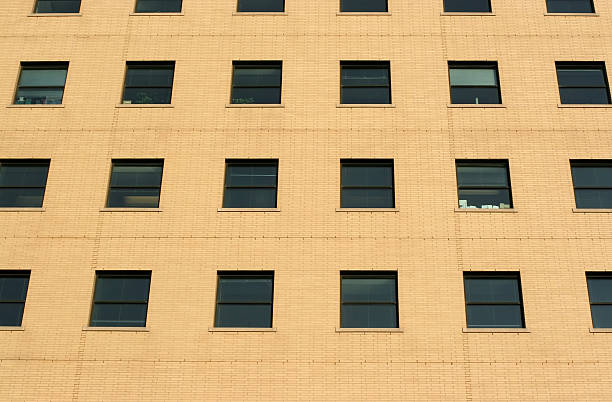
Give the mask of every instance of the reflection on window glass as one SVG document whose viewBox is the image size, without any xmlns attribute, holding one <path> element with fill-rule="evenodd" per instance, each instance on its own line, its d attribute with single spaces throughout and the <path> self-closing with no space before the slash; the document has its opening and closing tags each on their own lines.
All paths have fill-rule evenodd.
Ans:
<svg viewBox="0 0 612 402">
<path fill-rule="evenodd" d="M 49 160 L 0 160 L 0 207 L 19 207 L 23 208 L 33 207 L 42 208 L 49 166 Z"/>
<path fill-rule="evenodd" d="M 394 192 L 393 161 L 387 160 L 341 160 L 341 208 L 394 208 Z"/>
<path fill-rule="evenodd" d="M 512 201 L 509 174 L 507 161 L 456 161 L 459 204 L 459 208 L 505 209 L 512 208 Z"/>
<path fill-rule="evenodd" d="M 281 104 L 282 62 L 234 62 L 233 67 L 233 78 L 231 104 Z"/>
<path fill-rule="evenodd" d="M 226 165 L 225 190 L 223 204 L 223 208 L 276 208 L 277 202 L 277 183 L 278 161 L 274 160 L 227 160 Z"/>
<path fill-rule="evenodd" d="M 93 327 L 145 327 L 146 323 L 151 273 L 147 271 L 98 271 L 96 277 L 96 282 L 90 324 Z"/>
<path fill-rule="evenodd" d="M 341 12 L 388 12 L 387 4 L 387 0 L 341 0 Z"/>
<path fill-rule="evenodd" d="M 605 67 L 603 63 L 570 63 L 556 62 L 561 104 L 610 104 L 610 97 Z"/>
<path fill-rule="evenodd" d="M 547 13 L 595 13 L 592 0 L 547 0 Z"/>
<path fill-rule="evenodd" d="M 153 13 L 176 12 L 181 12 L 182 8 L 182 0 L 137 0 L 136 9 L 136 13 Z"/>
<path fill-rule="evenodd" d="M 215 327 L 247 327 L 268 328 L 272 327 L 273 280 L 273 272 L 268 271 L 248 272 L 220 272 L 218 276 L 217 301 L 215 320 Z"/>
<path fill-rule="evenodd" d="M 238 4 L 237 9 L 238 12 L 284 12 L 284 0 L 238 0 Z"/>
<path fill-rule="evenodd" d="M 497 63 L 484 62 L 480 63 L 476 62 L 449 62 L 449 73 L 451 93 L 451 103 L 456 104 L 497 104 L 501 103 L 497 66 Z"/>
<path fill-rule="evenodd" d="M 524 322 L 519 273 L 487 273 L 465 272 L 464 277 L 467 322 L 467 326 L 471 328 L 524 328 Z"/>
<path fill-rule="evenodd" d="M 0 270 L 0 326 L 6 326 L 17 327 L 22 325 L 22 321 L 29 282 L 30 275 L 30 271 L 14 271 Z"/>
<path fill-rule="evenodd" d="M 587 273 L 587 282 L 591 308 L 593 327 L 596 328 L 612 328 L 612 275 L 609 273 Z"/>
<path fill-rule="evenodd" d="M 107 199 L 107 207 L 112 208 L 157 208 L 159 204 L 163 166 L 163 160 L 114 160 L 113 163 L 109 191 Z"/>
<path fill-rule="evenodd" d="M 393 272 L 360 272 L 356 271 L 341 273 L 341 328 L 398 328 L 397 296 L 397 274 Z"/>
<path fill-rule="evenodd" d="M 35 10 L 34 12 L 39 14 L 46 13 L 79 13 L 80 10 L 81 0 L 37 0 Z"/>
<path fill-rule="evenodd" d="M 357 62 L 341 61 L 341 104 L 391 104 L 390 75 L 389 62 Z"/>
<path fill-rule="evenodd" d="M 490 0 L 444 0 L 444 12 L 491 12 Z"/>
<path fill-rule="evenodd" d="M 21 62 L 21 72 L 15 97 L 14 103 L 19 105 L 28 104 L 36 105 L 39 104 L 61 104 L 63 97 L 68 67 L 68 62 L 51 62 L 47 63 L 37 62 Z"/>
<path fill-rule="evenodd" d="M 608 161 L 586 160 L 581 161 L 571 161 L 572 178 L 573 180 L 576 203 L 576 208 L 597 209 L 605 209 L 612 208 L 612 162 Z"/>
<path fill-rule="evenodd" d="M 174 62 L 128 62 L 122 104 L 171 104 L 174 71 Z"/>
</svg>

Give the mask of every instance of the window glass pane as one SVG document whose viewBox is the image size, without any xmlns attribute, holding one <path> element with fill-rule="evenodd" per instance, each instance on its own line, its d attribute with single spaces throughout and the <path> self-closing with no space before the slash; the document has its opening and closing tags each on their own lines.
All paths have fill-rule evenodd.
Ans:
<svg viewBox="0 0 612 402">
<path fill-rule="evenodd" d="M 90 326 L 119 327 L 144 327 L 146 324 L 147 304 L 94 304 Z"/>
<path fill-rule="evenodd" d="M 558 68 L 557 72 L 559 84 L 561 86 L 591 87 L 605 87 L 605 81 L 602 69 L 598 69 L 562 68 Z"/>
<path fill-rule="evenodd" d="M 228 164 L 226 171 L 226 186 L 230 187 L 251 186 L 276 186 L 277 182 L 277 165 L 256 165 Z"/>
<path fill-rule="evenodd" d="M 341 12 L 387 12 L 387 0 L 341 0 Z"/>
<path fill-rule="evenodd" d="M 509 190 L 501 189 L 461 189 L 458 191 L 459 195 L 459 207 L 464 208 L 503 209 L 512 208 L 512 204 Z"/>
<path fill-rule="evenodd" d="M 445 12 L 491 12 L 490 4 L 490 0 L 444 0 L 444 8 Z"/>
<path fill-rule="evenodd" d="M 500 104 L 501 102 L 498 88 L 486 87 L 451 87 L 451 102 L 454 104 Z"/>
<path fill-rule="evenodd" d="M 368 68 L 342 67 L 342 86 L 389 86 L 389 68 Z"/>
<path fill-rule="evenodd" d="M 44 87 L 53 86 L 58 87 L 64 87 L 67 74 L 67 69 L 36 69 L 38 68 L 30 69 L 25 66 L 22 70 L 19 84 L 20 88 L 25 86 Z"/>
<path fill-rule="evenodd" d="M 112 171 L 111 186 L 151 187 L 158 187 L 161 185 L 162 169 L 162 165 L 154 166 L 149 165 L 123 164 L 114 164 Z"/>
<path fill-rule="evenodd" d="M 507 168 L 504 166 L 479 166 L 457 165 L 457 174 L 458 184 L 461 186 L 508 186 L 508 181 Z"/>
<path fill-rule="evenodd" d="M 572 169 L 572 174 L 575 187 L 607 187 L 612 188 L 612 166 L 574 166 Z"/>
<path fill-rule="evenodd" d="M 465 278 L 466 298 L 468 303 L 483 302 L 499 303 L 502 302 L 520 302 L 518 283 L 516 279 L 506 278 Z"/>
<path fill-rule="evenodd" d="M 35 13 L 79 13 L 81 0 L 38 0 L 37 3 Z"/>
<path fill-rule="evenodd" d="M 591 303 L 612 303 L 612 277 L 608 278 L 588 278 L 587 280 L 590 299 Z"/>
<path fill-rule="evenodd" d="M 594 11 L 592 3 L 592 0 L 547 0 L 548 9 L 546 10 L 550 13 L 593 13 Z"/>
<path fill-rule="evenodd" d="M 0 301 L 25 301 L 26 297 L 29 280 L 30 279 L 26 277 L 4 276 L 0 276 Z"/>
<path fill-rule="evenodd" d="M 0 188 L 0 207 L 42 207 L 45 188 Z"/>
<path fill-rule="evenodd" d="M 395 303 L 397 299 L 396 292 L 396 280 L 392 278 L 350 278 L 344 277 L 342 280 L 342 302 L 390 302 Z"/>
<path fill-rule="evenodd" d="M 276 208 L 276 188 L 270 188 L 248 189 L 244 188 L 227 188 L 225 191 L 224 204 L 224 208 Z"/>
<path fill-rule="evenodd" d="M 467 326 L 473 328 L 522 328 L 523 326 L 521 308 L 517 305 L 498 305 L 494 306 L 488 305 L 469 305 L 467 308 Z"/>
<path fill-rule="evenodd" d="M 49 165 L 22 163 L 4 163 L 0 162 L 0 187 L 38 187 L 44 187 L 46 184 Z"/>
<path fill-rule="evenodd" d="M 383 88 L 371 87 L 369 88 L 341 88 L 341 104 L 390 104 L 390 88 Z"/>
<path fill-rule="evenodd" d="M 342 186 L 358 186 L 373 187 L 386 186 L 393 187 L 393 168 L 390 166 L 363 166 L 348 164 L 342 164 Z"/>
<path fill-rule="evenodd" d="M 591 306 L 593 325 L 594 328 L 612 328 L 612 305 L 593 305 Z"/>
<path fill-rule="evenodd" d="M 0 326 L 21 326 L 24 308 L 24 303 L 0 303 Z"/>
<path fill-rule="evenodd" d="M 560 88 L 561 104 L 609 104 L 608 88 Z"/>
<path fill-rule="evenodd" d="M 497 86 L 496 70 L 492 68 L 476 68 L 472 69 L 464 68 L 459 69 L 455 68 L 450 68 L 450 82 L 453 87 L 458 85 L 465 86 Z"/>
<path fill-rule="evenodd" d="M 110 188 L 108 198 L 107 207 L 111 208 L 124 207 L 131 208 L 129 207 L 138 208 L 157 208 L 159 205 L 160 189 L 150 189 L 128 188 Z"/>
<path fill-rule="evenodd" d="M 235 277 L 220 277 L 218 284 L 218 293 L 217 297 L 219 302 L 272 302 L 272 292 L 273 278 Z"/>
<path fill-rule="evenodd" d="M 281 104 L 281 89 L 277 87 L 278 88 L 233 88 L 232 93 L 232 104 Z"/>
<path fill-rule="evenodd" d="M 148 300 L 149 287 L 150 283 L 150 278 L 146 277 L 125 277 L 99 276 L 96 281 L 95 302 L 104 301 L 119 301 L 124 302 L 128 301 L 145 302 Z"/>
<path fill-rule="evenodd" d="M 20 88 L 17 92 L 15 99 L 15 104 L 61 104 L 63 96 L 63 89 L 28 89 Z"/>
<path fill-rule="evenodd" d="M 381 304 L 383 305 L 342 305 L 341 310 L 341 328 L 397 328 L 397 313 L 395 305 Z"/>
<path fill-rule="evenodd" d="M 284 12 L 284 0 L 238 0 L 238 12 Z"/>
<path fill-rule="evenodd" d="M 171 102 L 172 88 L 126 88 L 124 92 L 123 103 L 140 104 L 170 104 Z"/>
<path fill-rule="evenodd" d="M 272 327 L 272 305 L 236 304 L 218 304 L 216 314 L 216 327 L 244 327 L 267 328 Z"/>
<path fill-rule="evenodd" d="M 234 71 L 233 85 L 236 86 L 281 86 L 281 69 L 277 67 L 276 68 L 270 67 L 250 68 L 235 66 Z"/>
<path fill-rule="evenodd" d="M 602 208 L 607 209 L 612 207 L 612 189 L 599 190 L 595 190 L 575 189 L 576 207 L 579 208 L 595 208 L 593 209 Z"/>
<path fill-rule="evenodd" d="M 138 0 L 136 8 L 136 12 L 141 12 L 145 13 L 152 12 L 181 12 L 182 6 L 182 0 Z"/>
<path fill-rule="evenodd" d="M 128 66 L 126 78 L 126 87 L 172 87 L 174 68 L 143 68 Z"/>
<path fill-rule="evenodd" d="M 394 208 L 394 198 L 392 189 L 348 189 L 342 189 L 341 200 L 341 208 Z"/>
</svg>

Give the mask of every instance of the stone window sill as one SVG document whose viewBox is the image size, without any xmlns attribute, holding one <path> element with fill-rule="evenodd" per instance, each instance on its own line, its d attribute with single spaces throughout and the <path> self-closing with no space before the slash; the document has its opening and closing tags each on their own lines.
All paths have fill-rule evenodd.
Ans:
<svg viewBox="0 0 612 402">
<path fill-rule="evenodd" d="M 443 16 L 495 16 L 496 14 L 492 12 L 441 12 L 440 15 Z"/>
<path fill-rule="evenodd" d="M 517 210 L 512 208 L 499 209 L 477 208 L 456 208 L 455 207 L 454 212 L 466 212 L 466 213 L 470 212 L 481 213 L 517 213 Z"/>
<path fill-rule="evenodd" d="M 128 15 L 133 16 L 183 16 L 186 15 L 182 12 L 169 12 L 149 13 L 139 13 L 133 12 Z"/>
<path fill-rule="evenodd" d="M 463 328 L 462 331 L 464 333 L 530 333 L 530 330 L 526 328 Z"/>
<path fill-rule="evenodd" d="M 2 207 L 4 208 L 0 208 L 0 212 L 45 212 L 46 208 L 35 208 L 15 207 Z"/>
<path fill-rule="evenodd" d="M 399 212 L 399 208 L 336 208 L 335 212 Z"/>
<path fill-rule="evenodd" d="M 588 209 L 572 208 L 572 212 L 575 213 L 612 213 L 612 209 Z"/>
<path fill-rule="evenodd" d="M 280 208 L 219 208 L 218 207 L 217 212 L 281 212 Z"/>
<path fill-rule="evenodd" d="M 335 332 L 340 333 L 402 333 L 404 332 L 403 328 L 335 328 Z"/>
<path fill-rule="evenodd" d="M 395 104 L 337 104 L 336 107 L 339 108 L 396 108 Z"/>
<path fill-rule="evenodd" d="M 118 104 L 114 107 L 119 108 L 174 108 L 174 104 Z"/>
<path fill-rule="evenodd" d="M 12 104 L 7 106 L 7 108 L 65 108 L 64 104 Z"/>
<path fill-rule="evenodd" d="M 589 332 L 592 333 L 612 333 L 612 328 L 589 328 Z"/>
<path fill-rule="evenodd" d="M 558 108 L 612 108 L 612 104 L 557 104 Z"/>
<path fill-rule="evenodd" d="M 226 104 L 225 107 L 228 108 L 285 108 L 284 104 Z"/>
<path fill-rule="evenodd" d="M 599 14 L 595 13 L 544 13 L 544 16 L 572 16 L 591 17 L 599 17 Z"/>
<path fill-rule="evenodd" d="M 24 327 L 22 326 L 0 326 L 0 331 L 24 331 Z"/>
<path fill-rule="evenodd" d="M 164 211 L 160 208 L 102 208 L 101 207 L 100 212 L 162 212 Z"/>
<path fill-rule="evenodd" d="M 240 327 L 209 327 L 208 330 L 210 332 L 277 332 L 277 328 L 260 328 Z"/>
<path fill-rule="evenodd" d="M 94 331 L 115 332 L 150 332 L 150 329 L 147 327 L 94 327 L 86 326 L 81 329 L 84 331 Z"/>
<path fill-rule="evenodd" d="M 80 13 L 33 13 L 26 16 L 31 17 L 80 17 L 83 15 Z"/>
<path fill-rule="evenodd" d="M 506 108 L 506 105 L 502 104 L 448 104 L 447 107 L 450 108 Z"/>
<path fill-rule="evenodd" d="M 289 14 L 286 12 L 233 12 L 232 15 L 235 16 L 285 16 Z"/>
<path fill-rule="evenodd" d="M 390 12 L 337 12 L 336 15 L 339 16 L 390 16 L 393 14 Z"/>
</svg>

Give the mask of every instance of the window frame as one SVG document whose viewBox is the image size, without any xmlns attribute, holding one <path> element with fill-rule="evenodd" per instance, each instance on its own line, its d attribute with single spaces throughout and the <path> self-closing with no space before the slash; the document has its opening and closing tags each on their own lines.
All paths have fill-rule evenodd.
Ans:
<svg viewBox="0 0 612 402">
<path fill-rule="evenodd" d="M 479 329 L 486 328 L 501 328 L 522 329 L 526 328 L 526 322 L 524 308 L 524 304 L 520 272 L 516 271 L 464 271 L 463 276 L 465 319 L 466 327 Z M 488 279 L 486 278 L 505 279 L 515 279 L 517 284 L 518 296 L 519 302 L 469 302 L 468 298 L 466 282 L 467 279 Z M 472 326 L 468 321 L 468 306 L 472 305 L 496 306 L 517 305 L 520 307 L 521 321 L 521 327 L 509 326 Z"/>
<path fill-rule="evenodd" d="M 587 0 L 590 4 L 591 8 L 590 12 L 581 13 L 581 12 L 566 11 L 558 12 L 550 11 L 550 0 L 546 0 L 546 13 L 551 14 L 561 14 L 559 15 L 568 14 L 595 14 L 596 12 L 595 6 L 594 4 L 594 0 Z"/>
<path fill-rule="evenodd" d="M 225 159 L 224 182 L 224 187 L 222 202 L 222 208 L 227 209 L 261 208 L 259 207 L 227 207 L 226 202 L 227 190 L 235 188 L 247 189 L 264 189 L 275 188 L 275 202 L 274 206 L 266 207 L 261 207 L 264 209 L 273 209 L 278 208 L 278 192 L 279 170 L 279 159 Z M 228 167 L 231 165 L 256 165 L 263 166 L 268 165 L 276 167 L 276 181 L 275 186 L 229 186 L 227 182 Z"/>
<path fill-rule="evenodd" d="M 71 0 L 75 2 L 79 2 L 79 7 L 77 11 L 73 12 L 65 13 L 67 12 L 41 12 L 37 11 L 38 9 L 38 5 L 40 1 L 47 2 L 58 1 L 56 0 L 34 0 L 34 5 L 32 13 L 37 15 L 41 14 L 45 15 L 50 14 L 50 15 L 57 14 L 63 15 L 64 14 L 77 15 L 81 13 L 82 1 L 83 0 Z"/>
<path fill-rule="evenodd" d="M 491 13 L 493 12 L 492 7 L 491 0 L 487 0 L 488 2 L 488 11 L 447 11 L 446 6 L 446 4 L 447 0 L 442 0 L 443 4 L 443 12 L 446 13 L 463 13 L 468 14 L 479 13 L 477 14 L 484 13 Z"/>
<path fill-rule="evenodd" d="M 43 105 L 63 105 L 67 81 L 68 81 L 69 61 L 21 61 L 13 98 L 12 105 L 24 105 L 30 107 L 37 107 Z M 66 70 L 66 76 L 63 86 L 44 85 L 38 86 L 21 86 L 20 83 L 22 75 L 25 70 Z M 37 104 L 17 103 L 19 92 L 22 88 L 26 89 L 61 90 L 62 95 L 59 103 L 44 103 Z"/>
<path fill-rule="evenodd" d="M 232 63 L 232 75 L 230 99 L 230 104 L 235 105 L 282 105 L 282 93 L 283 71 L 283 62 L 278 60 L 264 61 L 250 61 L 234 60 Z M 237 86 L 235 83 L 236 80 L 235 75 L 237 67 L 240 69 L 261 69 L 267 67 L 271 69 L 278 69 L 280 72 L 280 81 L 278 86 L 270 86 L 266 85 L 262 86 Z M 234 103 L 234 88 L 278 88 L 278 103 Z"/>
<path fill-rule="evenodd" d="M 605 88 L 607 96 L 607 103 L 586 103 L 590 105 L 608 105 L 612 103 L 612 99 L 610 91 L 608 76 L 605 62 L 601 61 L 589 62 L 591 61 L 555 61 L 555 70 L 557 78 L 557 84 L 559 95 L 559 102 L 563 105 L 580 105 L 585 103 L 564 103 L 561 91 L 562 88 L 588 89 L 589 88 Z M 600 70 L 602 73 L 604 80 L 604 86 L 566 86 L 568 85 L 561 86 L 559 79 L 559 71 L 564 69 L 577 69 Z"/>
<path fill-rule="evenodd" d="M 0 279 L 4 277 L 10 277 L 27 278 L 25 293 L 23 300 L 13 299 L 4 299 L 0 298 L 0 304 L 19 304 L 23 304 L 21 317 L 18 325 L 14 325 L 17 327 L 21 327 L 23 324 L 23 318 L 25 314 L 25 306 L 27 299 L 31 277 L 31 270 L 0 270 Z M 0 328 L 7 327 L 0 325 Z"/>
<path fill-rule="evenodd" d="M 163 180 L 165 160 L 163 159 L 131 159 L 119 158 L 117 159 L 111 159 L 110 173 L 108 183 L 107 194 L 105 204 L 105 208 L 117 209 L 131 208 L 140 209 L 145 208 L 156 209 L 160 208 L 161 200 L 161 192 Z M 157 163 L 161 168 L 159 184 L 159 187 L 149 186 L 136 187 L 132 186 L 112 186 L 112 182 L 114 169 L 116 163 L 127 165 L 132 165 L 130 166 L 141 164 L 141 166 L 148 165 L 153 166 Z M 144 207 L 114 206 L 109 206 L 110 195 L 113 188 L 140 189 L 159 189 L 158 201 L 156 207 Z"/>
<path fill-rule="evenodd" d="M 395 177 L 394 159 L 340 159 L 340 209 L 346 208 L 351 209 L 357 208 L 374 209 L 392 209 L 396 208 Z M 391 179 L 392 181 L 391 186 L 345 186 L 343 183 L 342 172 L 345 165 L 352 165 L 355 167 L 363 166 L 382 167 L 391 167 Z M 344 189 L 362 189 L 366 190 L 371 189 L 390 189 L 392 193 L 392 197 L 393 205 L 385 207 L 345 207 L 343 204 L 343 198 Z"/>
<path fill-rule="evenodd" d="M 4 186 L 0 185 L 0 190 L 5 189 L 42 189 L 42 197 L 41 201 L 40 206 L 23 206 L 1 207 L 0 208 L 42 208 L 44 204 L 45 197 L 50 167 L 51 159 L 0 159 L 0 171 L 3 165 L 9 164 L 18 165 L 32 165 L 43 166 L 43 165 L 47 167 L 47 173 L 44 186 Z"/>
<path fill-rule="evenodd" d="M 89 327 L 102 328 L 146 328 L 148 321 L 148 311 L 152 279 L 152 270 L 97 270 L 95 273 L 94 280 L 89 318 L 88 323 Z M 115 300 L 111 301 L 104 301 L 100 302 L 96 301 L 96 290 L 99 277 L 107 277 L 124 278 L 128 277 L 132 278 L 137 277 L 149 279 L 149 287 L 147 291 L 146 300 L 145 302 Z M 144 325 L 140 326 L 103 325 L 93 325 L 93 317 L 95 306 L 96 304 L 115 305 L 120 305 L 135 304 L 146 305 L 144 321 Z"/>
<path fill-rule="evenodd" d="M 263 270 L 259 271 L 253 270 L 237 270 L 233 271 L 217 271 L 217 285 L 215 295 L 215 307 L 213 321 L 213 328 L 248 328 L 252 329 L 259 328 L 273 328 L 274 318 L 274 301 L 275 279 L 275 271 L 271 270 Z M 272 288 L 270 302 L 220 302 L 219 299 L 220 280 L 226 277 L 245 278 L 271 279 Z M 270 305 L 270 319 L 269 326 L 247 327 L 241 327 L 219 326 L 218 321 L 219 317 L 218 312 L 218 308 L 219 304 L 224 305 Z"/>
<path fill-rule="evenodd" d="M 577 209 L 608 209 L 612 208 L 612 206 L 608 208 L 586 208 L 578 206 L 578 199 L 576 195 L 576 190 L 612 190 L 612 184 L 608 187 L 596 187 L 584 186 L 576 187 L 576 181 L 574 175 L 574 167 L 607 167 L 612 169 L 612 160 L 606 159 L 594 159 L 590 160 L 582 159 L 571 159 L 570 162 L 570 175 L 572 179 L 572 183 L 574 199 L 574 204 Z"/>
<path fill-rule="evenodd" d="M 340 272 L 340 289 L 339 296 L 340 300 L 339 317 L 340 328 L 344 329 L 347 328 L 349 329 L 357 327 L 344 327 L 343 324 L 342 314 L 343 306 L 348 305 L 361 305 L 365 306 L 374 305 L 390 305 L 395 306 L 395 327 L 364 327 L 367 328 L 400 328 L 399 315 L 399 304 L 398 281 L 398 272 L 390 270 L 372 270 L 368 271 L 362 270 L 344 270 Z M 343 278 L 356 279 L 395 279 L 395 302 L 343 302 L 342 296 Z"/>
<path fill-rule="evenodd" d="M 455 159 L 455 174 L 457 193 L 457 208 L 464 210 L 476 209 L 479 210 L 490 210 L 487 208 L 462 208 L 459 204 L 461 190 L 480 190 L 484 189 L 501 190 L 507 190 L 509 197 L 510 207 L 502 210 L 514 209 L 514 204 L 512 191 L 512 187 L 509 163 L 509 159 Z M 498 167 L 502 166 L 505 167 L 506 171 L 507 186 L 461 186 L 459 178 L 459 166 L 472 166 L 476 167 L 480 166 L 487 167 Z"/>
<path fill-rule="evenodd" d="M 482 105 L 502 105 L 503 101 L 501 89 L 499 69 L 499 65 L 497 61 L 452 61 L 448 60 L 448 67 L 449 90 L 450 98 L 450 104 L 464 105 L 466 103 L 456 103 L 453 101 L 452 90 L 454 88 L 497 88 L 498 103 L 469 103 L 467 104 Z M 451 69 L 490 69 L 495 72 L 496 86 L 488 85 L 453 85 L 451 79 Z"/>
<path fill-rule="evenodd" d="M 608 302 L 593 302 L 591 299 L 591 293 L 589 285 L 589 279 L 593 279 L 604 278 L 612 281 L 612 272 L 600 272 L 590 271 L 585 273 L 586 274 L 587 288 L 587 293 L 589 300 L 589 304 L 591 315 L 591 324 L 593 328 L 600 328 L 605 329 L 612 328 L 612 326 L 608 327 L 595 326 L 595 319 L 592 306 L 595 305 L 599 305 L 610 306 L 610 309 L 612 309 L 612 301 Z"/>
<path fill-rule="evenodd" d="M 364 61 L 356 60 L 340 60 L 340 78 L 339 82 L 340 86 L 340 105 L 357 105 L 361 104 L 370 105 L 391 105 L 393 100 L 392 98 L 391 75 L 390 61 L 374 61 L 362 60 Z M 351 69 L 360 69 L 369 68 L 373 69 L 378 68 L 386 68 L 388 73 L 388 85 L 344 85 L 342 75 L 344 68 Z M 343 100 L 343 88 L 388 88 L 388 103 L 345 103 Z"/>
<path fill-rule="evenodd" d="M 138 11 L 138 6 L 141 0 L 135 0 L 133 11 L 134 14 L 181 14 L 183 11 L 183 0 L 180 0 L 181 4 L 181 8 L 180 11 Z"/>
<path fill-rule="evenodd" d="M 121 105 L 172 105 L 174 90 L 174 85 L 176 66 L 176 61 L 126 61 L 122 94 L 121 99 Z M 158 70 L 169 69 L 170 65 L 172 68 L 172 83 L 168 86 L 149 86 L 145 87 L 139 86 L 128 86 L 127 83 L 128 74 L 130 67 L 134 69 L 145 69 Z M 128 88 L 159 89 L 170 89 L 170 98 L 168 103 L 126 103 L 125 95 Z"/>
</svg>

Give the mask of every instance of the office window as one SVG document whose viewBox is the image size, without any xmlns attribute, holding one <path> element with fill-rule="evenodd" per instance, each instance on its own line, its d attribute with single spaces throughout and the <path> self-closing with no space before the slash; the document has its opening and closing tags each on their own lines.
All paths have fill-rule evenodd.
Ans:
<svg viewBox="0 0 612 402">
<path fill-rule="evenodd" d="M 566 62 L 556 62 L 557 75 L 559 87 L 561 104 L 610 104 L 610 96 L 606 71 L 604 63 L 578 62 L 564 63 Z"/>
<path fill-rule="evenodd" d="M 15 97 L 14 104 L 61 104 L 63 97 L 68 67 L 68 62 L 21 62 L 21 72 Z"/>
<path fill-rule="evenodd" d="M 346 271 L 341 273 L 341 328 L 398 328 L 397 281 L 397 273 L 384 271 Z"/>
<path fill-rule="evenodd" d="M 238 0 L 237 11 L 240 12 L 284 12 L 284 0 Z"/>
<path fill-rule="evenodd" d="M 215 320 L 215 327 L 245 327 L 268 328 L 272 327 L 273 286 L 274 282 L 274 275 L 272 271 L 263 271 L 249 272 L 232 271 L 228 272 L 218 272 L 217 300 Z"/>
<path fill-rule="evenodd" d="M 490 0 L 444 0 L 444 12 L 491 12 L 491 5 Z"/>
<path fill-rule="evenodd" d="M 340 0 L 340 12 L 388 12 L 387 0 Z"/>
<path fill-rule="evenodd" d="M 467 326 L 471 328 L 525 328 L 520 281 L 519 273 L 482 273 L 464 272 L 464 279 L 467 321 Z"/>
<path fill-rule="evenodd" d="M 605 209 L 612 208 L 612 161 L 602 160 L 599 161 L 595 160 L 577 160 L 570 161 L 576 204 L 576 208 L 595 209 Z"/>
<path fill-rule="evenodd" d="M 394 208 L 394 183 L 393 160 L 352 160 L 341 160 L 341 208 Z"/>
<path fill-rule="evenodd" d="M 451 92 L 451 104 L 501 104 L 501 96 L 498 75 L 497 62 L 449 62 L 449 72 Z"/>
<path fill-rule="evenodd" d="M 136 9 L 136 13 L 157 13 L 178 12 L 182 12 L 182 0 L 137 0 Z"/>
<path fill-rule="evenodd" d="M 612 328 L 612 273 L 587 273 L 587 282 L 591 308 L 592 320 L 594 328 Z"/>
<path fill-rule="evenodd" d="M 91 327 L 145 327 L 146 323 L 151 275 L 151 271 L 97 271 L 93 304 L 90 323 Z"/>
<path fill-rule="evenodd" d="M 35 8 L 34 13 L 79 13 L 80 11 L 81 0 L 37 0 Z"/>
<path fill-rule="evenodd" d="M 512 200 L 508 161 L 482 160 L 457 160 L 456 164 L 459 206 L 461 208 L 503 209 L 512 208 Z"/>
<path fill-rule="evenodd" d="M 107 199 L 107 207 L 112 208 L 157 208 L 159 204 L 163 166 L 163 160 L 113 160 L 109 191 Z"/>
<path fill-rule="evenodd" d="M 548 13 L 593 13 L 595 12 L 592 0 L 547 0 L 547 9 Z"/>
<path fill-rule="evenodd" d="M 36 160 L 0 160 L 0 207 L 42 207 L 49 167 L 50 160 Z"/>
<path fill-rule="evenodd" d="M 341 104 L 391 104 L 390 76 L 390 67 L 389 62 L 365 62 L 341 61 Z"/>
<path fill-rule="evenodd" d="M 243 62 L 233 61 L 233 76 L 231 104 L 281 104 L 281 99 L 282 67 L 282 62 Z"/>
<path fill-rule="evenodd" d="M 278 160 L 227 160 L 226 165 L 225 188 L 223 204 L 223 208 L 276 208 L 277 202 L 277 184 Z"/>
<path fill-rule="evenodd" d="M 28 287 L 30 275 L 30 271 L 0 271 L 0 326 L 21 326 Z"/>
<path fill-rule="evenodd" d="M 127 67 L 123 100 L 124 104 L 171 104 L 174 71 L 175 63 L 173 62 L 128 62 Z"/>
</svg>

